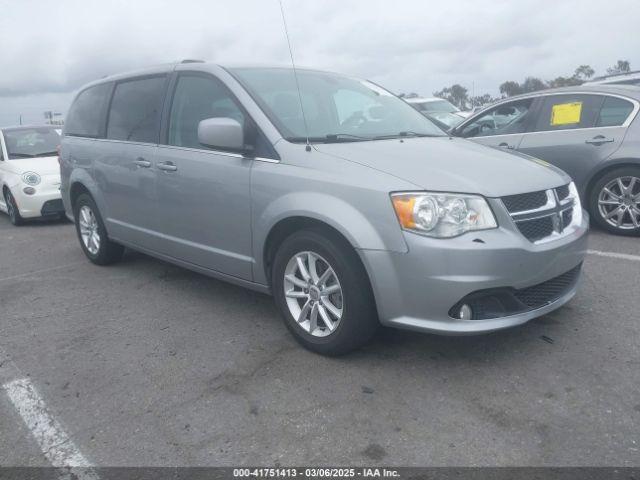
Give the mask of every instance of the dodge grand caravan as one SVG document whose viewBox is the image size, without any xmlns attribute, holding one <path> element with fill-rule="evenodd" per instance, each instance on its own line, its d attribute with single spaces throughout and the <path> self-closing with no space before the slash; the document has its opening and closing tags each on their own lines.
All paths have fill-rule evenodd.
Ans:
<svg viewBox="0 0 640 480">
<path fill-rule="evenodd" d="M 289 330 L 304 347 L 332 356 L 352 350 L 370 339 L 378 324 L 440 334 L 474 334 L 514 326 L 559 308 L 575 295 L 586 248 L 588 221 L 574 185 L 563 171 L 530 157 L 499 151 L 462 139 L 450 138 L 412 107 L 372 82 L 337 74 L 308 70 L 278 68 L 227 68 L 200 62 L 185 62 L 102 79 L 81 89 L 70 108 L 60 151 L 63 201 L 69 218 L 74 220 L 81 248 L 92 263 L 104 265 L 119 261 L 125 246 L 190 269 L 273 295 Z"/>
</svg>

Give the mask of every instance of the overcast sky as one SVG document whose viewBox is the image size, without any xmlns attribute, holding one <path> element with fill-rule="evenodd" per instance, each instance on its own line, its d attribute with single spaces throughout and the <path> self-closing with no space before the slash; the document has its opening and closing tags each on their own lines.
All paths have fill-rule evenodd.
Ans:
<svg viewBox="0 0 640 480">
<path fill-rule="evenodd" d="M 396 92 L 416 92 L 425 95 L 457 82 L 478 93 L 498 94 L 498 85 L 506 80 L 523 80 L 526 75 L 547 79 L 570 74 L 580 64 L 590 64 L 599 75 L 619 59 L 630 60 L 632 68 L 640 69 L 640 4 L 638 0 L 580 1 L 536 0 L 438 1 L 426 0 L 283 0 L 297 64 L 347 73 L 371 79 Z M 21 113 L 25 122 L 41 122 L 43 110 L 66 111 L 73 91 L 88 81 L 135 68 L 187 58 L 207 59 L 221 63 L 267 63 L 286 64 L 289 60 L 278 0 L 98 0 L 0 0 L 0 125 L 16 124 Z"/>
</svg>

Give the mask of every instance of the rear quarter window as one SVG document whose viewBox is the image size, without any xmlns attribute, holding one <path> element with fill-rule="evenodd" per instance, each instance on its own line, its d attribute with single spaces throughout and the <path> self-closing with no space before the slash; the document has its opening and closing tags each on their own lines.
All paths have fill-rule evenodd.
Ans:
<svg viewBox="0 0 640 480">
<path fill-rule="evenodd" d="M 69 110 L 66 120 L 64 130 L 64 135 L 78 136 L 96 138 L 101 136 L 104 124 L 104 117 L 105 111 L 109 98 L 112 86 L 110 83 L 106 83 L 91 87 L 81 92 L 76 98 Z"/>
<path fill-rule="evenodd" d="M 634 110 L 634 105 L 629 101 L 615 97 L 605 97 L 603 104 L 598 117 L 597 126 L 599 127 L 614 126 L 619 126 L 623 125 Z"/>
</svg>

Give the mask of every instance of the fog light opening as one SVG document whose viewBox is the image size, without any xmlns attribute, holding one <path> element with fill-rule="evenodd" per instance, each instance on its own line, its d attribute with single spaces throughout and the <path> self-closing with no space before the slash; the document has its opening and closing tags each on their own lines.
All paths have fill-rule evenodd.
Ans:
<svg viewBox="0 0 640 480">
<path fill-rule="evenodd" d="M 35 188 L 31 187 L 25 187 L 24 189 L 23 187 L 23 192 L 28 195 L 32 195 L 36 193 L 36 192 Z"/>
<path fill-rule="evenodd" d="M 463 305 L 462 305 L 459 311 L 458 317 L 462 320 L 471 320 L 473 315 L 473 311 L 471 307 L 469 305 L 465 304 Z"/>
</svg>

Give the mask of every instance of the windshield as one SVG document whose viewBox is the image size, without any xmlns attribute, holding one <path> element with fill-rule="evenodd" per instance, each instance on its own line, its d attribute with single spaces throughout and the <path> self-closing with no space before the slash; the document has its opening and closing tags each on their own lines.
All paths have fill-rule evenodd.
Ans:
<svg viewBox="0 0 640 480">
<path fill-rule="evenodd" d="M 443 112 L 454 113 L 460 110 L 452 104 L 446 100 L 438 100 L 436 101 L 431 101 L 418 103 L 414 103 L 415 107 L 420 111 L 427 112 Z"/>
<path fill-rule="evenodd" d="M 443 136 L 443 132 L 427 119 L 403 101 L 382 88 L 370 82 L 330 73 L 303 70 L 298 72 L 298 81 L 301 88 L 299 97 L 293 70 L 281 68 L 241 68 L 231 70 L 286 139 L 293 142 L 306 142 L 307 131 L 311 141 L 328 143 L 354 141 L 360 141 L 407 136 Z M 304 109 L 304 118 L 300 106 L 300 96 Z"/>
<path fill-rule="evenodd" d="M 57 148 L 60 144 L 60 137 L 59 130 L 52 128 L 23 128 L 25 129 L 7 130 L 3 131 L 4 138 L 8 156 L 12 160 L 24 158 L 29 158 L 53 156 L 57 155 Z"/>
</svg>

